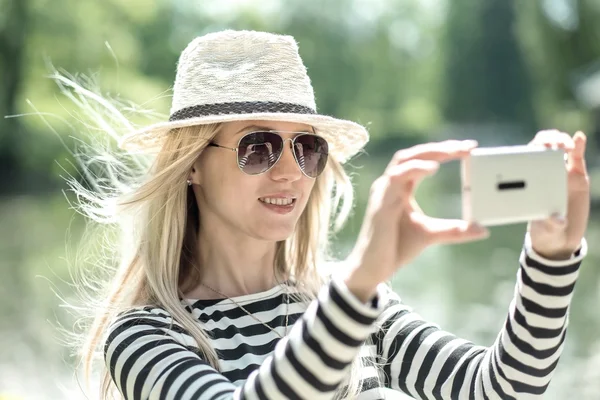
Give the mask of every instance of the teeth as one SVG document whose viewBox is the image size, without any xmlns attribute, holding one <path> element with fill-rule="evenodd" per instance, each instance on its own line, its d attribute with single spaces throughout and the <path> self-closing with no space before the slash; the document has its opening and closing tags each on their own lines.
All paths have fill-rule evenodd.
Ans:
<svg viewBox="0 0 600 400">
<path fill-rule="evenodd" d="M 259 200 L 263 202 L 268 204 L 281 205 L 288 205 L 292 204 L 294 199 L 290 198 L 260 198 Z"/>
</svg>

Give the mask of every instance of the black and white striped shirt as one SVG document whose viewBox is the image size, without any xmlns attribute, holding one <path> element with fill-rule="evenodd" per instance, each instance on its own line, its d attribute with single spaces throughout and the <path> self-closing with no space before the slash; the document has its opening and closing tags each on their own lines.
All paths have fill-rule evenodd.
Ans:
<svg viewBox="0 0 600 400">
<path fill-rule="evenodd" d="M 310 304 L 290 300 L 288 318 L 291 329 L 283 339 L 228 300 L 199 300 L 186 307 L 209 336 L 220 360 L 221 373 L 209 366 L 196 351 L 195 341 L 162 308 L 154 306 L 141 307 L 122 313 L 111 325 L 104 348 L 106 364 L 117 387 L 126 399 L 331 399 L 345 377 L 352 359 L 358 355 L 364 359 L 359 400 L 385 399 L 384 388 L 396 390 L 420 399 L 487 399 L 540 398 L 546 390 L 563 348 L 567 322 L 567 313 L 581 261 L 586 253 L 585 241 L 569 261 L 547 261 L 532 252 L 528 238 L 521 256 L 514 297 L 506 321 L 493 346 L 481 347 L 441 330 L 435 325 L 426 321 L 401 302 L 399 296 L 382 284 L 372 304 L 362 304 L 340 281 L 333 279 Z M 286 290 L 294 290 L 293 286 L 277 286 L 267 291 L 233 299 L 283 336 L 285 332 Z"/>
</svg>

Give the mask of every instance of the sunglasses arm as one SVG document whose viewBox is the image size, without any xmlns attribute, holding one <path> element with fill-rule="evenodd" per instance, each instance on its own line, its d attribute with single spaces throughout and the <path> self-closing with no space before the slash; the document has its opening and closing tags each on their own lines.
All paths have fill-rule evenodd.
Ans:
<svg viewBox="0 0 600 400">
<path fill-rule="evenodd" d="M 236 152 L 237 152 L 238 149 L 236 148 L 232 148 L 224 146 L 222 146 L 212 142 L 211 142 L 207 145 L 210 147 L 216 147 L 225 149 L 230 150 Z"/>
</svg>

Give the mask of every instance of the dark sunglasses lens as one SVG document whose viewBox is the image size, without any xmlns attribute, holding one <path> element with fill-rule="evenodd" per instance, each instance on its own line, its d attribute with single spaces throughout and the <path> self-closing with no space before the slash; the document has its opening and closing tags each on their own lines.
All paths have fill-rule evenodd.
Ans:
<svg viewBox="0 0 600 400">
<path fill-rule="evenodd" d="M 250 175 L 254 175 L 262 173 L 266 171 L 277 162 L 282 151 L 283 143 L 281 137 L 274 133 L 270 132 L 252 132 L 243 137 L 239 143 L 238 156 L 238 162 L 242 171 Z"/>
<path fill-rule="evenodd" d="M 294 150 L 296 158 L 300 167 L 307 176 L 314 178 L 321 174 L 327 164 L 328 154 L 328 144 L 326 140 L 321 137 L 311 134 L 304 134 L 296 137 L 294 143 Z"/>
</svg>

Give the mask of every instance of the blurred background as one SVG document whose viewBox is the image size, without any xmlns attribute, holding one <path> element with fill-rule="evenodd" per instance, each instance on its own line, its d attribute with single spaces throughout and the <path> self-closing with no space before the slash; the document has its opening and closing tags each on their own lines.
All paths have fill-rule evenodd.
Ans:
<svg viewBox="0 0 600 400">
<path fill-rule="evenodd" d="M 320 111 L 368 125 L 372 138 L 366 153 L 348 164 L 358 191 L 354 216 L 334 242 L 339 258 L 348 253 L 359 229 L 370 184 L 381 172 L 395 150 L 418 143 L 455 138 L 474 138 L 483 146 L 525 144 L 542 128 L 557 128 L 572 133 L 582 129 L 590 137 L 587 155 L 593 186 L 593 213 L 587 237 L 590 250 L 576 288 L 565 351 L 545 399 L 600 399 L 600 269 L 600 155 L 600 0 L 254 0 L 250 1 L 216 0 L 0 0 L 0 116 L 44 113 L 46 120 L 37 115 L 0 119 L 0 387 L 0 399 L 39 399 L 82 398 L 73 375 L 75 361 L 56 326 L 73 327 L 74 318 L 61 303 L 77 304 L 70 277 L 74 269 L 90 266 L 75 256 L 85 223 L 69 206 L 70 195 L 63 176 L 79 174 L 71 153 L 82 134 L 75 124 L 78 112 L 49 76 L 51 65 L 70 73 L 91 76 L 107 96 L 123 101 L 131 101 L 167 115 L 178 54 L 193 37 L 226 28 L 264 30 L 294 35 L 313 82 Z M 512 296 L 525 224 L 493 228 L 491 239 L 475 244 L 432 248 L 394 278 L 394 289 L 422 315 L 458 335 L 482 345 L 491 345 L 503 323 Z M 420 187 L 417 198 L 429 214 L 446 217 L 460 217 L 459 164 L 451 162 Z"/>
</svg>

